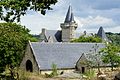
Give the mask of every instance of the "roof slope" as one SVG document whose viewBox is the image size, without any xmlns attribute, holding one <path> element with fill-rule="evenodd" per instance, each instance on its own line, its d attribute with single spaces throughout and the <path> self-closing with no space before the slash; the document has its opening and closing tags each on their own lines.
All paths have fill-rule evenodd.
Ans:
<svg viewBox="0 0 120 80">
<path fill-rule="evenodd" d="M 96 43 L 44 43 L 36 42 L 32 42 L 30 43 L 32 48 L 37 62 L 40 69 L 41 70 L 46 70 L 51 69 L 51 67 L 53 63 L 56 64 L 58 69 L 73 68 L 75 67 L 76 63 L 79 59 L 81 57 L 82 53 L 88 53 L 92 48 L 95 44 Z M 104 44 L 98 43 L 99 47 L 99 48 L 103 48 L 104 46 Z"/>
<path fill-rule="evenodd" d="M 48 42 L 48 41 L 49 38 L 52 38 L 53 42 L 61 42 L 62 40 L 61 40 L 61 31 L 60 30 L 46 30 L 46 33 L 44 34 L 45 35 L 44 37 L 46 37 Z M 42 37 L 40 37 L 41 39 Z M 41 36 L 41 35 L 40 35 Z M 45 41 L 46 41 L 46 40 Z"/>
<path fill-rule="evenodd" d="M 69 6 L 67 14 L 64 22 L 67 23 L 69 23 L 71 18 L 71 15 L 72 11 L 71 6 Z"/>
<path fill-rule="evenodd" d="M 97 35 L 103 39 L 101 40 L 103 40 L 107 41 L 108 39 L 103 29 L 103 27 L 100 27 L 98 31 Z"/>
</svg>

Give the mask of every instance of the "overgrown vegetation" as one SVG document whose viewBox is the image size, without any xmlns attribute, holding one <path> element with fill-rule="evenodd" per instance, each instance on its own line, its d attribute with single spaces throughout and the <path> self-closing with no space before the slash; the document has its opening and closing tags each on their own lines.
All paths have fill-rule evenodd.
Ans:
<svg viewBox="0 0 120 80">
<path fill-rule="evenodd" d="M 25 49 L 28 42 L 28 40 L 33 40 L 33 39 L 29 33 L 29 30 L 23 26 L 13 23 L 0 23 L 0 77 L 5 77 L 6 74 L 4 74 L 6 67 L 9 71 L 9 74 L 11 75 L 9 75 L 12 80 L 14 80 L 15 73 L 14 75 L 14 69 L 19 66 L 20 63 L 24 54 Z"/>
<path fill-rule="evenodd" d="M 101 72 L 100 69 L 101 58 L 101 54 L 99 52 L 99 45 L 96 43 L 92 48 L 88 54 L 87 55 L 88 59 L 89 57 L 88 61 L 91 62 L 91 67 L 93 67 L 93 66 L 97 68 L 98 69 L 98 73 Z"/>
<path fill-rule="evenodd" d="M 101 49 L 100 53 L 101 52 L 103 57 L 102 58 L 103 62 L 109 64 L 110 64 L 111 68 L 112 72 L 113 71 L 113 67 L 119 66 L 120 62 L 120 56 L 119 51 L 120 53 L 120 48 L 116 46 L 111 43 L 107 44 L 106 43 L 106 47 L 102 49 Z"/>
<path fill-rule="evenodd" d="M 120 33 L 115 33 L 107 32 L 106 34 L 109 40 L 115 45 L 120 47 Z"/>
<path fill-rule="evenodd" d="M 83 78 L 85 74 L 85 78 L 88 80 L 94 80 L 95 76 L 95 71 L 91 69 L 87 71 L 83 74 Z"/>
<path fill-rule="evenodd" d="M 53 77 L 58 75 L 57 66 L 57 65 L 53 63 L 51 67 L 52 67 L 52 72 L 49 74 L 46 73 L 46 75 L 45 73 L 46 77 Z"/>
<path fill-rule="evenodd" d="M 70 42 L 94 42 L 98 43 L 102 42 L 102 39 L 99 37 L 95 35 L 91 36 L 82 35 L 82 37 L 81 35 L 78 39 L 74 39 Z"/>
</svg>

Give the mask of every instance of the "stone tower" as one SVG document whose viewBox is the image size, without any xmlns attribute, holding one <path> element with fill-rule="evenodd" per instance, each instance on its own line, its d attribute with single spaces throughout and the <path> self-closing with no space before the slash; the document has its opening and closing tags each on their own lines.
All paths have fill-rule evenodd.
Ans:
<svg viewBox="0 0 120 80">
<path fill-rule="evenodd" d="M 75 21 L 74 18 L 74 17 L 71 6 L 69 6 L 68 10 L 64 23 L 61 23 L 60 26 L 62 29 L 62 42 L 69 42 L 74 38 L 74 34 L 76 29 L 78 25 Z"/>
</svg>

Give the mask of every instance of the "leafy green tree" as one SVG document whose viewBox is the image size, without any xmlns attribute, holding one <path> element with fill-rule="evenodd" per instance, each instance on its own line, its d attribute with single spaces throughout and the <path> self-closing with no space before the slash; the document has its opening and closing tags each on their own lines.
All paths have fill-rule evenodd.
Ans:
<svg viewBox="0 0 120 80">
<path fill-rule="evenodd" d="M 3 73 L 5 70 L 7 66 L 11 73 L 11 75 L 13 75 L 12 71 L 15 67 L 19 66 L 20 62 L 22 59 L 26 46 L 26 45 L 31 38 L 30 33 L 29 35 L 29 30 L 23 26 L 13 23 L 0 23 L 0 73 Z"/>
<path fill-rule="evenodd" d="M 101 52 L 103 56 L 102 59 L 104 63 L 107 63 L 111 65 L 111 71 L 112 69 L 112 72 L 114 67 L 119 65 L 120 63 L 120 58 L 119 51 L 120 53 L 120 48 L 114 45 L 109 43 L 110 44 L 106 44 L 106 47 L 102 49 L 101 49 L 100 53 Z"/>
<path fill-rule="evenodd" d="M 53 10 L 51 9 L 53 8 L 49 7 L 57 2 L 57 0 L 0 0 L 0 19 L 5 21 L 8 22 L 12 22 L 16 19 L 19 23 L 21 15 L 24 16 L 25 15 L 27 10 L 29 10 L 40 11 L 41 13 L 41 14 L 45 15 L 47 9 L 48 10 Z"/>
<path fill-rule="evenodd" d="M 70 42 L 96 42 L 97 43 L 102 42 L 102 39 L 95 35 L 96 36 L 89 36 L 84 35 L 80 36 L 78 39 L 74 39 Z"/>
<path fill-rule="evenodd" d="M 115 33 L 107 32 L 106 34 L 109 40 L 115 45 L 120 47 L 120 33 Z"/>
</svg>

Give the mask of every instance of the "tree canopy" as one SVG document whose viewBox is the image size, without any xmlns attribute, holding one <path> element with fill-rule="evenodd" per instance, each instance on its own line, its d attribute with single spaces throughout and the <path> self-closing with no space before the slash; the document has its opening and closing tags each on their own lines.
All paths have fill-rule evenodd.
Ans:
<svg viewBox="0 0 120 80">
<path fill-rule="evenodd" d="M 106 34 L 109 40 L 115 45 L 120 47 L 120 33 L 116 33 L 106 32 Z"/>
<path fill-rule="evenodd" d="M 70 42 L 96 42 L 97 43 L 102 42 L 102 39 L 99 37 L 95 35 L 93 36 L 89 36 L 84 35 L 80 36 L 78 39 L 74 39 Z"/>
<path fill-rule="evenodd" d="M 29 10 L 40 11 L 41 13 L 41 14 L 45 15 L 47 9 L 48 10 L 52 10 L 51 6 L 50 8 L 51 5 L 56 3 L 58 1 L 56 0 L 0 0 L 0 19 L 5 21 L 8 22 L 12 22 L 16 20 L 19 22 L 20 20 L 21 15 L 25 16 L 23 15 L 25 15 L 27 10 Z"/>
<path fill-rule="evenodd" d="M 25 50 L 26 46 L 26 44 L 29 42 L 27 41 L 32 39 L 32 38 L 30 34 L 29 35 L 29 30 L 23 26 L 13 23 L 0 23 L 0 73 L 1 73 L 5 70 L 6 66 L 13 67 L 15 67 L 19 65 Z"/>
<path fill-rule="evenodd" d="M 120 55 L 119 51 L 120 53 L 120 48 L 119 47 L 114 45 L 110 43 L 105 45 L 107 46 L 106 47 L 102 49 L 101 49 L 100 53 L 101 52 L 103 57 L 102 58 L 103 62 L 106 63 L 110 64 L 111 68 L 112 71 L 113 69 L 113 67 L 118 66 L 120 63 Z"/>
</svg>

